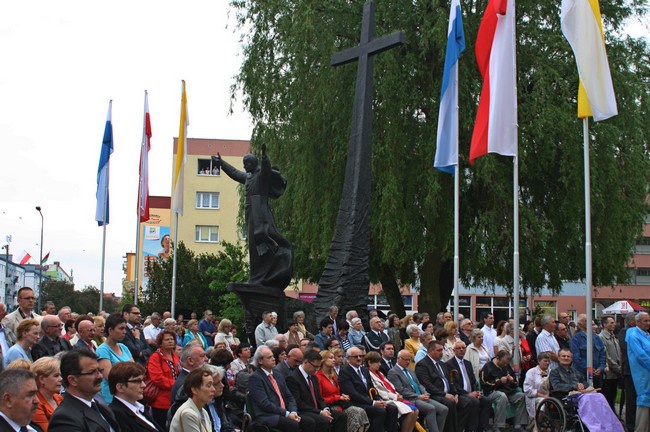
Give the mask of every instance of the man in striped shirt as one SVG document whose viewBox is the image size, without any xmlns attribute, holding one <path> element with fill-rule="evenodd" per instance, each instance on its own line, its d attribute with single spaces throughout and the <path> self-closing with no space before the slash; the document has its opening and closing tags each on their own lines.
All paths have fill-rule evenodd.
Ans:
<svg viewBox="0 0 650 432">
<path fill-rule="evenodd" d="M 559 349 L 559 345 L 554 336 L 556 325 L 552 315 L 546 315 L 541 320 L 542 330 L 536 339 L 535 344 L 536 351 L 538 355 L 543 352 L 548 352 L 551 357 L 551 363 L 549 367 L 549 371 L 559 366 L 559 360 L 558 355 Z"/>
</svg>

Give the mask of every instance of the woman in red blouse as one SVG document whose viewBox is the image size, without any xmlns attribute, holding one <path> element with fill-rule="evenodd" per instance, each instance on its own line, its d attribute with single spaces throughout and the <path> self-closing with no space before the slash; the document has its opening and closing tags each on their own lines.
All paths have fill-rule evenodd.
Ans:
<svg viewBox="0 0 650 432">
<path fill-rule="evenodd" d="M 351 405 L 349 396 L 345 394 L 341 394 L 337 376 L 333 369 L 334 365 L 334 356 L 328 349 L 320 352 L 322 358 L 321 369 L 317 371 L 316 375 L 319 383 L 319 388 L 325 403 L 333 409 L 337 409 L 340 411 L 345 411 L 348 417 L 347 422 L 347 428 L 348 432 L 358 432 L 366 430 L 369 426 L 369 421 L 366 413 L 364 409 Z"/>
<path fill-rule="evenodd" d="M 154 420 L 160 425 L 165 425 L 168 411 L 170 407 L 171 394 L 171 390 L 180 372 L 180 366 L 179 357 L 175 354 L 176 340 L 176 336 L 174 332 L 169 330 L 165 330 L 158 335 L 156 339 L 156 343 L 160 348 L 150 356 L 147 366 L 147 376 L 160 390 L 155 400 L 150 404 Z"/>
</svg>

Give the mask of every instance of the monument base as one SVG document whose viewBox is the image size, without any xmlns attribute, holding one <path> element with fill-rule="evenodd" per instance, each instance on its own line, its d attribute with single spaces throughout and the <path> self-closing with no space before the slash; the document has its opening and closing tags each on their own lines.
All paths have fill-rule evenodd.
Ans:
<svg viewBox="0 0 650 432">
<path fill-rule="evenodd" d="M 277 329 L 284 329 L 286 326 L 285 297 L 284 291 L 278 289 L 260 285 L 255 285 L 244 283 L 228 283 L 227 290 L 236 294 L 241 301 L 245 312 L 246 332 L 252 345 L 255 344 L 254 332 L 256 327 L 262 320 L 262 314 L 266 311 L 275 311 L 278 315 Z"/>
</svg>

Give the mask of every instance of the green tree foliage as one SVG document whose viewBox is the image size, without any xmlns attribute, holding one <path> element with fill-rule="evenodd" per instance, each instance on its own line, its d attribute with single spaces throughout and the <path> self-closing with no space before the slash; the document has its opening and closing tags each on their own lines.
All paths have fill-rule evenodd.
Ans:
<svg viewBox="0 0 650 432">
<path fill-rule="evenodd" d="M 227 292 L 226 285 L 230 282 L 238 282 L 245 281 L 248 277 L 248 269 L 243 248 L 226 242 L 222 243 L 224 250 L 214 254 L 196 254 L 185 246 L 183 242 L 179 242 L 177 250 L 178 260 L 176 290 L 176 313 L 189 317 L 191 312 L 196 312 L 200 317 L 204 310 L 211 309 L 215 315 L 230 319 L 243 329 L 243 309 L 237 297 L 232 293 Z M 143 312 L 148 314 L 154 311 L 162 312 L 170 309 L 171 301 L 171 286 L 173 267 L 173 257 L 165 261 L 154 262 L 148 269 L 150 276 L 148 285 L 143 291 L 143 301 L 140 305 Z"/>
<path fill-rule="evenodd" d="M 255 123 L 253 145 L 267 144 L 273 161 L 288 179 L 289 186 L 282 199 L 273 204 L 278 224 L 294 246 L 294 276 L 318 281 L 327 257 L 340 200 L 347 148 L 356 71 L 356 64 L 333 68 L 329 64 L 332 53 L 358 44 L 363 1 L 309 0 L 233 0 L 244 47 L 244 59 L 232 93 L 243 92 L 243 100 Z M 377 0 L 376 36 L 403 29 L 407 35 L 407 46 L 385 52 L 375 58 L 373 117 L 373 164 L 371 278 L 382 281 L 392 307 L 400 311 L 397 284 L 420 280 L 420 309 L 433 312 L 448 301 L 453 281 L 453 178 L 432 168 L 449 11 L 449 2 L 425 0 Z M 538 290 L 545 286 L 559 291 L 562 281 L 584 278 L 584 224 L 582 124 L 576 117 L 577 71 L 571 50 L 560 29 L 560 2 L 517 1 L 517 35 L 519 126 L 520 246 L 522 287 Z M 594 284 L 606 285 L 626 280 L 625 266 L 643 221 L 648 180 L 648 105 L 650 68 L 647 42 L 628 38 L 622 31 L 624 21 L 647 14 L 647 3 L 625 0 L 601 3 L 607 46 L 620 114 L 612 119 L 590 126 Z M 488 154 L 470 168 L 467 157 L 481 83 L 473 52 L 476 35 L 487 0 L 461 0 L 467 48 L 460 60 L 459 82 L 461 206 L 461 271 L 463 283 L 485 289 L 497 284 L 512 287 L 513 226 L 512 159 Z"/>
<path fill-rule="evenodd" d="M 94 286 L 87 286 L 81 291 L 74 290 L 74 284 L 65 281 L 49 280 L 42 283 L 43 304 L 46 301 L 53 301 L 55 305 L 58 309 L 64 306 L 69 306 L 73 312 L 84 314 L 90 312 L 94 314 L 98 313 L 100 293 L 99 289 Z M 105 311 L 110 313 L 119 310 L 119 304 L 110 298 L 105 298 L 103 303 Z"/>
</svg>

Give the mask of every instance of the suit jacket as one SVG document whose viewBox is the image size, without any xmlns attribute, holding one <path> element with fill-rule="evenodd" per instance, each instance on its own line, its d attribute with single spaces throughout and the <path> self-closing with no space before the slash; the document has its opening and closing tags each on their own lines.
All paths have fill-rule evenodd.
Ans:
<svg viewBox="0 0 650 432">
<path fill-rule="evenodd" d="M 287 377 L 295 370 L 291 369 L 286 362 L 287 361 L 282 361 L 273 369 L 273 373 L 276 374 L 282 375 L 286 382 Z M 273 375 L 276 376 L 278 375 Z"/>
<path fill-rule="evenodd" d="M 296 401 L 299 413 L 308 412 L 319 414 L 327 405 L 322 398 L 319 387 L 318 379 L 313 375 L 308 377 L 312 384 L 316 401 L 317 408 L 315 408 L 309 387 L 299 368 L 297 368 L 291 372 L 286 379 L 286 383 Z"/>
<path fill-rule="evenodd" d="M 144 332 L 140 329 L 139 339 L 136 339 L 131 328 L 127 325 L 126 331 L 126 335 L 122 342 L 129 350 L 135 362 L 136 362 L 146 367 L 147 362 L 150 355 L 152 351 L 146 340 L 144 336 Z"/>
<path fill-rule="evenodd" d="M 387 378 L 393 385 L 398 393 L 402 394 L 403 397 L 410 402 L 415 402 L 419 396 L 415 391 L 410 381 L 400 366 L 395 366 L 388 373 Z M 415 372 L 409 370 L 411 376 L 420 390 L 421 394 L 428 394 L 424 386 L 419 381 Z"/>
<path fill-rule="evenodd" d="M 0 417 L 0 432 L 14 432 L 14 430 L 5 419 L 1 416 Z M 28 424 L 38 432 L 43 432 L 43 430 L 41 427 L 34 423 L 32 423 Z"/>
<path fill-rule="evenodd" d="M 435 398 L 445 398 L 444 383 L 432 359 L 427 355 L 416 364 L 415 368 L 415 372 L 419 381 L 425 388 L 430 395 Z M 451 380 L 448 366 L 443 362 L 439 362 L 449 385 L 448 393 L 452 394 L 456 394 L 456 390 Z"/>
<path fill-rule="evenodd" d="M 224 409 L 222 398 L 216 398 L 212 403 L 216 410 L 219 418 L 220 425 L 220 432 L 234 432 L 236 429 L 234 425 L 230 421 L 225 413 L 225 407 Z M 207 411 L 211 421 L 214 426 L 215 423 L 215 419 L 211 410 L 209 407 L 209 403 L 204 409 Z"/>
<path fill-rule="evenodd" d="M 17 339 L 15 333 L 16 328 L 19 323 L 23 320 L 22 316 L 18 308 L 10 313 L 6 315 L 4 319 L 2 319 L 2 325 L 5 330 L 5 335 L 7 343 L 10 347 L 16 343 Z M 30 317 L 39 321 L 39 323 L 42 321 L 43 317 L 39 315 L 32 312 Z"/>
<path fill-rule="evenodd" d="M 73 347 L 72 345 L 72 349 L 85 349 L 92 350 L 94 353 L 96 350 L 96 348 L 93 344 L 91 349 L 84 341 L 80 339 L 77 342 Z"/>
<path fill-rule="evenodd" d="M 60 352 L 64 351 L 68 351 L 72 349 L 72 347 L 69 341 L 62 337 L 58 337 L 57 340 L 53 341 L 46 336 L 42 336 L 38 341 L 32 348 L 32 357 L 35 362 L 38 359 L 46 356 L 51 357 Z"/>
<path fill-rule="evenodd" d="M 174 432 L 183 430 L 185 432 L 211 432 L 213 431 L 211 420 L 207 412 L 204 408 L 198 408 L 190 397 L 178 410 L 171 421 L 169 430 Z M 205 425 L 201 420 L 203 416 L 205 423 Z"/>
<path fill-rule="evenodd" d="M 387 376 L 389 371 L 390 370 L 395 367 L 396 363 L 397 362 L 393 359 L 388 360 L 388 363 L 390 363 L 390 369 L 389 367 L 386 360 L 382 357 L 380 365 L 380 370 L 384 376 Z"/>
<path fill-rule="evenodd" d="M 249 382 L 249 396 L 252 404 L 255 421 L 271 427 L 277 426 L 280 416 L 285 416 L 287 412 L 297 412 L 297 404 L 292 394 L 287 387 L 284 378 L 279 375 L 273 375 L 276 381 L 285 404 L 285 408 L 281 407 L 280 400 L 269 378 L 262 368 L 258 368 L 255 372 L 250 375 Z"/>
<path fill-rule="evenodd" d="M 449 366 L 450 371 L 450 375 L 453 375 L 452 380 L 459 395 L 465 394 L 469 394 L 464 390 L 464 383 L 460 369 L 460 367 L 457 361 L 455 356 L 449 360 L 445 363 Z M 461 360 L 463 361 L 472 392 L 478 391 L 478 383 L 477 379 L 474 374 L 472 364 L 468 360 Z"/>
<path fill-rule="evenodd" d="M 341 393 L 349 395 L 353 404 L 362 408 L 366 408 L 372 405 L 374 400 L 380 400 L 368 371 L 364 366 L 360 369 L 365 378 L 368 385 L 364 384 L 353 367 L 348 364 L 340 369 L 339 378 L 339 382 L 341 389 Z M 371 399 L 369 392 L 371 388 L 376 396 Z"/>
<path fill-rule="evenodd" d="M 366 333 L 362 341 L 369 351 L 374 351 L 379 352 L 379 348 L 382 343 L 388 341 L 388 336 L 382 331 L 379 332 L 379 335 L 376 334 L 374 330 L 371 330 Z"/>
<path fill-rule="evenodd" d="M 141 419 L 128 407 L 121 402 L 121 401 L 114 397 L 113 400 L 109 406 L 113 412 L 117 421 L 120 425 L 122 432 L 165 432 L 165 429 L 156 423 L 145 411 L 143 414 L 152 424 L 156 426 L 155 429 Z"/>
<path fill-rule="evenodd" d="M 63 401 L 55 411 L 50 421 L 48 432 L 109 432 L 106 422 L 108 422 L 115 432 L 120 432 L 121 430 L 111 410 L 104 404 L 96 402 L 101 415 L 83 402 L 69 394 L 65 394 Z"/>
</svg>

